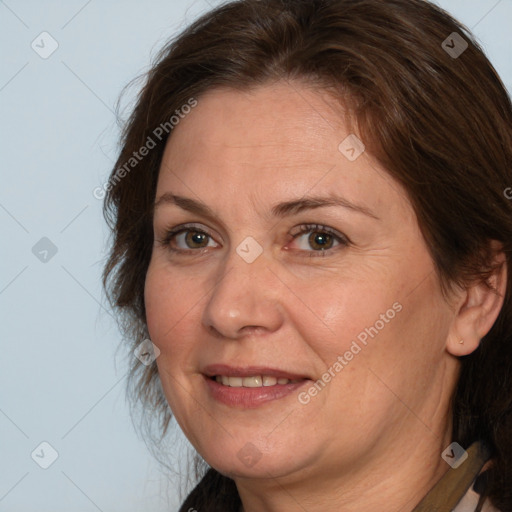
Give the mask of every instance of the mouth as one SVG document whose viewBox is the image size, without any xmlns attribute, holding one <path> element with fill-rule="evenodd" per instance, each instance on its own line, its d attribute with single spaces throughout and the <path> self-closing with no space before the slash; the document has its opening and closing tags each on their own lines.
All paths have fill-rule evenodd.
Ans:
<svg viewBox="0 0 512 512">
<path fill-rule="evenodd" d="M 256 387 L 280 385 L 297 382 L 309 379 L 308 376 L 297 373 L 275 368 L 260 366 L 232 366 L 224 364 L 213 364 L 204 368 L 202 373 L 207 377 L 214 380 L 220 384 L 232 387 Z"/>
<path fill-rule="evenodd" d="M 260 367 L 233 367 L 225 365 L 212 365 L 203 369 L 203 375 L 209 391 L 212 398 L 230 407 L 245 408 L 255 408 L 267 402 L 284 398 L 312 379 L 284 370 Z"/>
<path fill-rule="evenodd" d="M 300 382 L 307 379 L 299 379 L 277 378 L 273 376 L 265 375 L 259 375 L 244 377 L 221 375 L 217 375 L 209 378 L 224 386 L 240 388 L 240 387 L 251 388 L 269 387 L 279 385 L 283 385 Z"/>
</svg>

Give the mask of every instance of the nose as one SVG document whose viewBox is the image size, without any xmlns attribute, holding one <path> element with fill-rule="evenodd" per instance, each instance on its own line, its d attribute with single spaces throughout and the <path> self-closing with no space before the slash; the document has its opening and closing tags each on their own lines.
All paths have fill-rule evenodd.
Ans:
<svg viewBox="0 0 512 512">
<path fill-rule="evenodd" d="M 213 331 L 218 336 L 231 339 L 238 339 L 250 333 L 255 333 L 259 334 L 273 332 L 279 329 L 283 323 L 284 314 L 280 296 L 282 283 L 278 280 L 275 273 L 269 269 L 269 260 L 262 253 L 253 263 L 248 263 L 233 250 L 226 262 L 203 312 L 203 323 L 209 331 Z"/>
</svg>

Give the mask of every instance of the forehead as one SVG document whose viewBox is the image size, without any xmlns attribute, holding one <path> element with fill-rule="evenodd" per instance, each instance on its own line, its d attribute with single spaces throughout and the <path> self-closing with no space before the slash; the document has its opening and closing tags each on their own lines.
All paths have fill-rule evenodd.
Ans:
<svg viewBox="0 0 512 512">
<path fill-rule="evenodd" d="M 165 150 L 158 183 L 157 196 L 169 189 L 200 193 L 222 185 L 221 195 L 227 200 L 229 190 L 256 194 L 265 190 L 265 197 L 278 199 L 285 194 L 299 198 L 310 191 L 319 192 L 341 191 L 349 200 L 356 199 L 368 200 L 372 195 L 374 207 L 382 201 L 383 185 L 396 187 L 387 173 L 380 169 L 374 160 L 365 153 L 352 162 L 340 151 L 340 146 L 349 136 L 354 137 L 345 121 L 345 112 L 342 106 L 326 92 L 315 90 L 303 84 L 279 82 L 244 91 L 222 88 L 210 90 L 199 98 L 197 106 L 174 128 Z"/>
<path fill-rule="evenodd" d="M 267 159 L 278 160 L 284 165 L 291 159 L 300 164 L 302 157 L 331 160 L 339 158 L 338 145 L 346 131 L 341 115 L 341 106 L 336 113 L 335 101 L 324 93 L 312 90 L 303 85 L 280 82 L 243 91 L 223 88 L 210 90 L 198 99 L 198 105 L 176 126 L 168 143 L 168 152 L 174 151 L 175 155 L 180 161 L 193 162 L 213 156 L 226 159 L 228 165 L 232 156 L 240 160 L 246 157 L 249 166 L 255 157 L 260 165 Z M 193 146 L 195 151 L 178 151 Z"/>
</svg>

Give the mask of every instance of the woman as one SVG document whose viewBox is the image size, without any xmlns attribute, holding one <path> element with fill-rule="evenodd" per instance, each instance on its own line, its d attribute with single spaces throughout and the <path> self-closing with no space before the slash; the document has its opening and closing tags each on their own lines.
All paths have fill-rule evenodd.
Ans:
<svg viewBox="0 0 512 512">
<path fill-rule="evenodd" d="M 123 147 L 109 182 L 105 211 L 115 237 L 104 278 L 112 302 L 118 309 L 133 350 L 150 338 L 156 353 L 143 364 L 135 357 L 131 376 L 136 396 L 159 417 L 164 435 L 172 415 L 206 464 L 199 483 L 183 503 L 181 511 L 488 511 L 512 511 L 512 280 L 511 276 L 512 204 L 505 192 L 512 184 L 512 105 L 503 84 L 469 32 L 438 7 L 421 0 L 243 0 L 226 4 L 203 16 L 164 49 L 150 74 L 123 135 Z"/>
</svg>

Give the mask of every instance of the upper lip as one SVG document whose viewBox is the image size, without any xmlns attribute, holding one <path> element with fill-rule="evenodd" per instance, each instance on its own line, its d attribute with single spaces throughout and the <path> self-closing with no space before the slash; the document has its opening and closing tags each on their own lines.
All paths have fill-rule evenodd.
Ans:
<svg viewBox="0 0 512 512">
<path fill-rule="evenodd" d="M 308 379 L 307 376 L 285 370 L 261 366 L 232 366 L 225 364 L 213 364 L 205 367 L 202 371 L 203 374 L 209 377 L 220 375 L 238 377 L 263 376 L 272 376 L 276 378 L 285 378 L 291 380 L 304 379 Z"/>
</svg>

